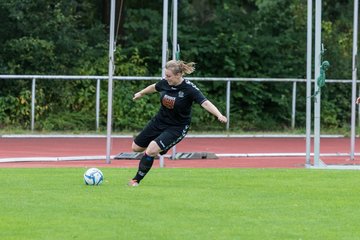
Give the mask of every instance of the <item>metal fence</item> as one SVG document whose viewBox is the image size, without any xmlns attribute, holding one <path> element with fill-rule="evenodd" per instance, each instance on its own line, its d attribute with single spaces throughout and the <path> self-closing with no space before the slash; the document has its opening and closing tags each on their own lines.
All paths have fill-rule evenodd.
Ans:
<svg viewBox="0 0 360 240">
<path fill-rule="evenodd" d="M 292 101 L 291 124 L 291 128 L 295 128 L 296 106 L 296 101 L 297 83 L 306 83 L 306 79 L 282 78 L 238 78 L 216 77 L 187 77 L 186 79 L 193 81 L 217 81 L 226 82 L 226 116 L 228 119 L 226 126 L 226 130 L 229 130 L 230 118 L 230 107 L 231 85 L 232 82 L 287 82 L 292 83 Z M 0 75 L 0 80 L 11 79 L 27 79 L 32 80 L 32 91 L 31 104 L 31 130 L 34 130 L 35 119 L 36 79 L 59 80 L 95 80 L 97 84 L 96 85 L 96 130 L 98 130 L 99 126 L 100 98 L 100 85 L 102 80 L 107 80 L 109 76 L 76 76 L 44 75 Z M 149 77 L 127 76 L 114 76 L 112 80 L 135 81 L 155 81 L 161 79 L 161 77 Z M 346 80 L 340 79 L 334 80 L 330 79 L 325 81 L 328 83 L 352 83 L 352 80 Z M 360 111 L 359 111 L 359 120 L 360 118 Z M 360 91 L 359 94 L 360 97 Z M 359 122 L 360 125 L 360 119 Z"/>
</svg>

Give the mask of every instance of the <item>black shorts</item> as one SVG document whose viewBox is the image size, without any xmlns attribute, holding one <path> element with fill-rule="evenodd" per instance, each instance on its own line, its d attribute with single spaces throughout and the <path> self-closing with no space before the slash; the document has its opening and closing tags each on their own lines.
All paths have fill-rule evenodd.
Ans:
<svg viewBox="0 0 360 240">
<path fill-rule="evenodd" d="M 186 135 L 189 129 L 189 125 L 175 126 L 161 124 L 153 118 L 134 140 L 135 144 L 143 148 L 147 148 L 151 141 L 155 141 L 158 145 L 162 151 L 160 153 L 161 155 L 165 154 L 168 150 L 182 140 Z"/>
</svg>

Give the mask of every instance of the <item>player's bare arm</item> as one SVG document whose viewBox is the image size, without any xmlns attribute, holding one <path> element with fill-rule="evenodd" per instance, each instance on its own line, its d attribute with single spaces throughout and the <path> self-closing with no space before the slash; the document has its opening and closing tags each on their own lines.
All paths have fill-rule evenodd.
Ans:
<svg viewBox="0 0 360 240">
<path fill-rule="evenodd" d="M 137 100 L 144 96 L 144 95 L 156 92 L 155 85 L 156 84 L 154 84 L 147 86 L 147 87 L 140 91 L 134 94 L 133 100 Z"/>
<path fill-rule="evenodd" d="M 217 118 L 220 122 L 225 123 L 227 122 L 227 118 L 221 114 L 221 113 L 215 105 L 213 104 L 208 100 L 204 101 L 201 105 L 202 107 L 212 114 L 217 117 Z"/>
</svg>

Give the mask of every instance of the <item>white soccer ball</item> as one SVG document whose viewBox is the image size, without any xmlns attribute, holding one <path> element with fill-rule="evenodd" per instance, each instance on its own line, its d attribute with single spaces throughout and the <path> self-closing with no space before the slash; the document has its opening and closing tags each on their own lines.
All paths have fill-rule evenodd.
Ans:
<svg viewBox="0 0 360 240">
<path fill-rule="evenodd" d="M 84 175 L 84 180 L 86 185 L 98 185 L 102 183 L 104 179 L 104 175 L 103 174 L 99 169 L 95 168 L 91 168 L 87 170 Z"/>
</svg>

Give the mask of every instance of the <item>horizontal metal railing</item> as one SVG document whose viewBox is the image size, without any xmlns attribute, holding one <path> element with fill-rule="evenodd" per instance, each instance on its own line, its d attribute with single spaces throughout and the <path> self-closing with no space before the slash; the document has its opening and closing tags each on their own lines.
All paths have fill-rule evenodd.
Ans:
<svg viewBox="0 0 360 240">
<path fill-rule="evenodd" d="M 226 82 L 226 115 L 228 119 L 226 126 L 226 130 L 229 130 L 230 122 L 230 104 L 231 86 L 231 82 L 286 82 L 293 83 L 292 100 L 291 127 L 294 128 L 295 126 L 296 108 L 296 91 L 297 83 L 306 83 L 306 79 L 292 78 L 241 78 L 219 77 L 187 77 L 186 79 L 193 81 L 219 81 Z M 36 88 L 36 79 L 61 80 L 97 80 L 96 89 L 96 130 L 98 130 L 99 126 L 100 98 L 100 80 L 107 80 L 109 76 L 97 76 L 63 75 L 0 75 L 0 80 L 11 79 L 27 79 L 32 80 L 32 88 L 31 111 L 31 130 L 34 130 L 35 103 L 36 95 L 35 96 Z M 135 81 L 139 80 L 152 81 L 160 80 L 161 77 L 133 76 L 114 76 L 112 80 L 118 80 Z M 352 83 L 352 80 L 346 79 L 330 79 L 325 81 L 328 83 Z M 359 116 L 359 125 L 360 123 L 360 114 Z M 311 80 L 314 82 L 314 79 Z M 360 97 L 360 91 L 359 94 Z M 360 105 L 359 108 L 360 111 Z"/>
<path fill-rule="evenodd" d="M 233 82 L 240 81 L 249 82 L 247 81 L 254 82 L 301 82 L 305 83 L 307 79 L 297 78 L 239 78 L 233 77 L 235 78 L 229 77 L 186 77 L 186 79 L 197 81 L 229 81 Z M 0 79 L 50 79 L 71 80 L 98 79 L 103 80 L 107 80 L 109 76 L 95 76 L 73 75 L 0 75 Z M 134 76 L 114 76 L 113 79 L 116 80 L 158 80 L 162 78 L 160 77 L 135 76 Z M 353 81 L 350 79 L 327 79 L 326 82 L 329 83 L 350 83 Z M 360 79 L 356 82 L 359 83 Z M 314 80 L 312 78 L 312 83 Z"/>
</svg>

